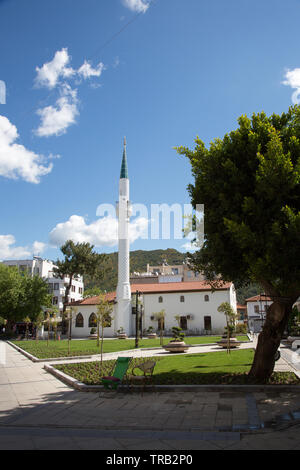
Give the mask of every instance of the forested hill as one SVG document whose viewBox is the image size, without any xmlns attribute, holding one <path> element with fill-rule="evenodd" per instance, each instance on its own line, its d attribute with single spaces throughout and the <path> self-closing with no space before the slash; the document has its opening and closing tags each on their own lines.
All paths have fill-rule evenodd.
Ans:
<svg viewBox="0 0 300 470">
<path fill-rule="evenodd" d="M 152 265 L 161 265 L 165 260 L 170 265 L 175 265 L 182 264 L 186 257 L 186 254 L 180 252 L 175 249 L 168 249 L 164 250 L 153 250 L 149 251 L 143 250 L 132 251 L 130 254 L 130 273 L 139 272 L 146 272 L 147 264 Z M 94 287 L 100 287 L 102 291 L 110 292 L 115 290 L 117 285 L 118 253 L 116 252 L 107 255 L 106 268 L 106 272 L 103 280 L 99 282 L 89 276 L 85 276 L 84 280 L 85 290 Z M 250 284 L 237 290 L 237 302 L 244 304 L 246 298 L 260 293 L 260 288 L 257 284 L 251 283 Z"/>
<path fill-rule="evenodd" d="M 186 257 L 186 254 L 180 252 L 175 249 L 168 249 L 164 250 L 160 249 L 151 251 L 139 250 L 130 252 L 130 272 L 146 272 L 147 264 L 152 265 L 161 265 L 165 260 L 170 265 L 182 264 Z M 107 261 L 105 278 L 100 283 L 95 281 L 90 277 L 86 275 L 84 279 L 85 289 L 96 286 L 100 286 L 102 290 L 111 291 L 116 289 L 117 282 L 118 252 L 107 254 Z"/>
</svg>

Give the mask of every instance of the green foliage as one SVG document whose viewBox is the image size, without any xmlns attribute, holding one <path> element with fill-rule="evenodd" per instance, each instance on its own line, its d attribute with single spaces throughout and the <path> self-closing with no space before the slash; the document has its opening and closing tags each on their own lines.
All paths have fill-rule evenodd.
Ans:
<svg viewBox="0 0 300 470">
<path fill-rule="evenodd" d="M 71 240 L 69 240 L 60 248 L 64 256 L 64 261 L 58 260 L 56 262 L 56 268 L 53 269 L 54 274 L 62 279 L 66 276 L 68 276 L 70 280 L 66 290 L 66 299 L 67 299 L 71 288 L 72 280 L 78 276 L 82 276 L 86 274 L 93 276 L 97 279 L 101 278 L 103 274 L 103 263 L 106 259 L 106 255 L 93 252 L 94 246 L 87 243 L 75 243 Z M 64 305 L 64 311 L 66 307 L 66 302 Z"/>
<path fill-rule="evenodd" d="M 155 357 L 156 364 L 153 375 L 153 381 L 155 385 L 172 385 L 176 384 L 180 385 L 203 384 L 229 384 L 244 385 L 253 383 L 253 379 L 247 374 L 253 359 L 253 350 L 240 350 L 238 351 L 233 351 L 231 355 L 227 355 L 223 352 L 215 352 L 202 354 L 198 354 L 179 356 L 170 356 L 162 358 Z M 81 382 L 90 385 L 101 385 L 101 379 L 99 372 L 99 366 L 98 362 L 85 362 L 74 364 L 56 364 L 55 368 L 63 372 Z M 299 385 L 299 378 L 293 373 L 288 372 L 286 373 L 274 372 L 268 382 L 270 384 L 290 384 Z M 116 360 L 103 361 L 103 366 L 102 375 L 110 375 L 114 367 Z M 149 358 L 133 358 L 130 365 L 129 371 L 129 375 L 132 374 L 132 369 Z"/>
<path fill-rule="evenodd" d="M 102 290 L 98 287 L 94 286 L 84 290 L 83 298 L 86 298 L 100 295 L 102 292 Z"/>
<path fill-rule="evenodd" d="M 5 319 L 9 322 L 22 321 L 24 316 L 24 312 L 23 308 L 25 299 L 25 285 L 23 277 L 20 274 L 17 268 L 12 268 L 7 266 L 3 264 L 0 264 L 0 316 Z"/>
<path fill-rule="evenodd" d="M 194 151 L 183 147 L 177 149 L 179 153 L 189 158 L 195 180 L 189 187 L 192 204 L 205 204 L 205 242 L 203 248 L 191 257 L 195 268 L 199 271 L 205 271 L 206 276 L 212 279 L 215 272 L 220 273 L 223 279 L 234 281 L 237 286 L 247 284 L 251 281 L 260 282 L 266 290 L 272 290 L 280 295 L 296 299 L 300 294 L 300 119 L 300 106 L 293 106 L 285 113 L 268 117 L 263 113 L 253 114 L 252 119 L 242 115 L 238 120 L 239 128 L 212 142 L 208 150 L 198 137 Z"/>
<path fill-rule="evenodd" d="M 51 297 L 48 293 L 48 287 L 46 282 L 38 276 L 34 276 L 32 277 L 26 274 L 21 274 L 17 268 L 12 268 L 2 264 L 0 264 L 0 313 L 1 317 L 8 321 L 8 325 L 14 322 L 23 321 L 24 317 L 29 317 L 31 321 L 35 323 L 39 317 L 44 307 L 47 307 L 51 301 Z"/>
<path fill-rule="evenodd" d="M 244 324 L 242 324 L 238 323 L 235 328 L 235 333 L 239 334 L 243 333 L 241 334 L 246 334 L 247 332 L 247 326 Z"/>
<path fill-rule="evenodd" d="M 178 252 L 176 249 L 167 249 L 165 250 L 152 250 L 148 251 L 144 250 L 138 250 L 130 252 L 130 266 L 131 272 L 146 272 L 147 263 L 151 265 L 161 265 L 165 259 L 170 265 L 181 264 L 186 258 L 186 254 Z M 100 280 L 96 280 L 94 276 L 87 274 L 84 275 L 85 288 L 89 289 L 97 286 L 100 290 L 109 292 L 115 290 L 117 283 L 118 259 L 118 252 L 107 254 L 103 264 L 103 278 Z"/>
<path fill-rule="evenodd" d="M 173 341 L 183 341 L 185 336 L 185 334 L 182 329 L 183 328 L 177 327 L 172 327 L 172 331 Z"/>
<path fill-rule="evenodd" d="M 292 312 L 289 318 L 288 326 L 288 330 L 291 336 L 300 336 L 300 313 L 297 307 L 293 307 Z"/>
<path fill-rule="evenodd" d="M 261 293 L 263 289 L 262 288 L 258 283 L 248 283 L 248 284 L 241 286 L 236 289 L 237 302 L 243 305 L 246 303 L 246 299 L 252 297 Z"/>
</svg>

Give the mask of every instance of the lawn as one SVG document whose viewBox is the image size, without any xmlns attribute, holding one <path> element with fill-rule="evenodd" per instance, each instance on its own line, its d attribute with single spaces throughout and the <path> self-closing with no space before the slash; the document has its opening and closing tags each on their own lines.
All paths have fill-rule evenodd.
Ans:
<svg viewBox="0 0 300 470">
<path fill-rule="evenodd" d="M 22 341 L 13 341 L 14 344 L 40 359 L 51 358 L 68 357 L 68 340 L 55 341 L 53 340 L 49 341 L 49 346 L 47 346 L 47 341 L 24 340 Z M 72 340 L 70 344 L 70 356 L 80 356 L 98 354 L 100 353 L 100 349 L 97 345 L 97 340 Z M 135 340 L 133 339 L 122 340 L 114 339 L 106 339 L 103 344 L 103 352 L 107 353 L 128 350 L 135 348 Z M 186 337 L 184 341 L 188 344 L 203 344 L 214 343 L 220 339 L 220 336 L 202 336 L 198 337 Z M 160 339 L 144 339 L 139 342 L 139 347 L 143 348 L 160 347 Z M 248 341 L 248 336 L 237 336 L 238 341 Z M 164 338 L 164 344 L 168 343 L 171 338 Z"/>
<path fill-rule="evenodd" d="M 254 351 L 250 349 L 233 351 L 229 354 L 225 351 L 178 356 L 180 355 L 169 356 L 162 358 L 157 357 L 153 358 L 157 362 L 154 370 L 153 381 L 155 385 L 187 384 L 247 384 L 251 383 L 247 374 L 249 372 L 254 356 Z M 89 363 L 65 364 L 56 365 L 55 368 L 86 384 L 91 385 L 101 384 L 99 370 L 100 362 L 87 362 Z M 300 384 L 299 379 L 292 373 L 284 373 L 274 372 L 269 382 L 272 384 Z M 103 366 L 102 375 L 107 375 L 111 373 L 115 361 L 104 361 Z M 133 366 L 139 363 L 149 360 L 149 358 L 133 358 L 128 374 L 131 375 Z"/>
</svg>

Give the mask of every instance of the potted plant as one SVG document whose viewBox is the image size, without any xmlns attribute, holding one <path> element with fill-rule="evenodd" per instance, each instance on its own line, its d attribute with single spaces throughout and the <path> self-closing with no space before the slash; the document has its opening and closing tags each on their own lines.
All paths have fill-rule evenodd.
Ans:
<svg viewBox="0 0 300 470">
<path fill-rule="evenodd" d="M 97 331 L 95 327 L 92 327 L 90 331 L 89 338 L 92 339 L 97 339 Z"/>
<path fill-rule="evenodd" d="M 185 352 L 188 350 L 189 346 L 184 341 L 184 337 L 185 335 L 181 327 L 172 327 L 172 335 L 173 339 L 165 346 L 163 346 L 166 351 L 173 353 L 180 353 Z"/>
<path fill-rule="evenodd" d="M 157 335 L 153 330 L 154 330 L 153 326 L 149 326 L 147 330 L 147 335 L 148 339 L 154 339 L 158 336 Z"/>
<path fill-rule="evenodd" d="M 125 331 L 124 333 L 124 329 L 125 328 L 121 327 L 117 330 L 117 335 L 118 339 L 127 339 L 127 335 Z"/>
</svg>

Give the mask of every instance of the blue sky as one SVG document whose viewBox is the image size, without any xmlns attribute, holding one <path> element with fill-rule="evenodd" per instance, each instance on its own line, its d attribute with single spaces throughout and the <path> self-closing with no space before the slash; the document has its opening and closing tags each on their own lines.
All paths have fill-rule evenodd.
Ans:
<svg viewBox="0 0 300 470">
<path fill-rule="evenodd" d="M 97 206 L 104 203 L 114 204 L 118 195 L 118 181 L 122 156 L 123 136 L 127 136 L 127 150 L 132 202 L 143 204 L 150 209 L 151 204 L 186 204 L 190 202 L 186 187 L 192 180 L 189 162 L 175 152 L 174 146 L 193 146 L 197 134 L 208 146 L 210 141 L 237 127 L 238 116 L 264 110 L 267 114 L 285 112 L 291 104 L 297 102 L 300 91 L 300 33 L 299 26 L 300 0 L 279 1 L 275 0 L 212 0 L 208 2 L 197 0 L 156 0 L 150 3 L 145 0 L 0 0 L 0 80 L 6 84 L 5 104 L 0 94 L 0 189 L 1 211 L 0 236 L 0 259 L 30 257 L 33 252 L 52 259 L 57 259 L 61 242 L 72 235 L 76 241 L 86 240 L 96 245 L 99 252 L 117 251 L 110 232 L 114 225 L 114 220 L 101 220 L 96 215 Z M 174 240 L 135 239 L 130 249 L 152 249 L 173 247 L 183 251 L 184 240 Z M 145 226 L 145 221 L 136 219 L 133 224 L 133 231 Z"/>
</svg>

